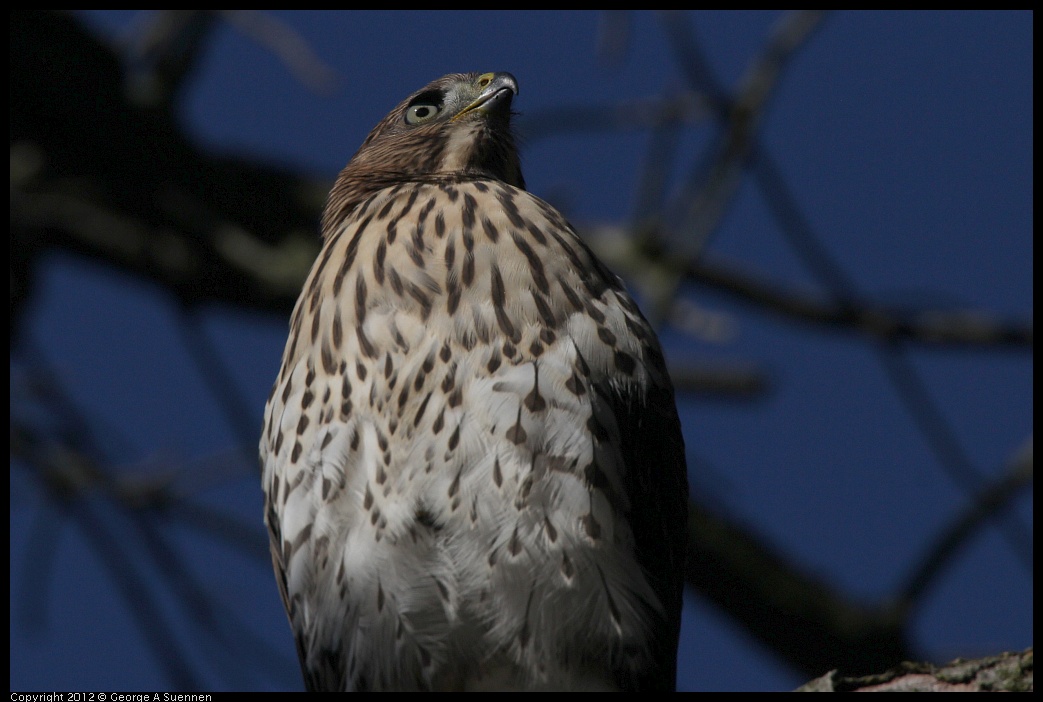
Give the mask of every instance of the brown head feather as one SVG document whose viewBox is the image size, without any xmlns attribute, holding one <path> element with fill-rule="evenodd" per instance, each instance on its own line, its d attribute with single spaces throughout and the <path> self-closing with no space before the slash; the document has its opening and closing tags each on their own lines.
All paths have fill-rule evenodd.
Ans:
<svg viewBox="0 0 1043 702">
<path fill-rule="evenodd" d="M 524 182 L 510 122 L 512 97 L 518 92 L 516 79 L 509 73 L 469 73 L 445 75 L 409 96 L 376 125 L 339 176 L 329 196 L 322 220 L 323 237 L 328 238 L 348 214 L 373 193 L 390 186 L 402 183 L 455 182 L 478 179 L 496 179 L 524 190 Z"/>
</svg>

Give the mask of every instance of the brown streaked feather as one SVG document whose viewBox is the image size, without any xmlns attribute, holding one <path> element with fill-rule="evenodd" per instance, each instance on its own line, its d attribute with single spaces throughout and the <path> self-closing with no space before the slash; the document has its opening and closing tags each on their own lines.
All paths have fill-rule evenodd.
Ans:
<svg viewBox="0 0 1043 702">
<path fill-rule="evenodd" d="M 509 118 L 517 83 L 508 73 L 448 75 L 410 96 L 376 126 L 337 180 L 323 216 L 324 245 L 294 311 L 281 371 L 267 403 L 261 444 L 262 474 L 274 569 L 309 690 L 671 690 L 674 686 L 687 506 L 684 448 L 671 387 L 656 337 L 617 277 L 602 264 L 555 209 L 525 191 Z"/>
</svg>

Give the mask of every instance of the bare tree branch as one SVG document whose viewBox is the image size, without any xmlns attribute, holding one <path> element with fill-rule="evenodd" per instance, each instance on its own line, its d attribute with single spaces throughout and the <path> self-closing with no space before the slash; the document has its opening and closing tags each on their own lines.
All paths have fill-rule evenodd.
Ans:
<svg viewBox="0 0 1043 702">
<path fill-rule="evenodd" d="M 1034 650 L 1030 648 L 1020 653 L 1009 653 L 973 660 L 957 659 L 943 666 L 937 666 L 927 663 L 905 663 L 881 674 L 862 677 L 845 677 L 833 671 L 802 686 L 797 692 L 1033 692 Z"/>
<path fill-rule="evenodd" d="M 906 622 L 893 610 L 869 608 L 847 599 L 816 578 L 801 572 L 749 529 L 738 527 L 692 502 L 689 523 L 689 555 L 686 568 L 686 583 L 740 622 L 747 631 L 795 668 L 811 676 L 832 668 L 838 668 L 850 674 L 861 674 L 884 669 L 914 657 L 905 633 Z"/>
<path fill-rule="evenodd" d="M 1034 339 L 1033 326 L 1030 322 L 1000 319 L 987 312 L 969 309 L 905 308 L 888 307 L 867 299 L 829 299 L 806 290 L 787 287 L 771 281 L 752 270 L 706 256 L 691 262 L 680 260 L 662 247 L 638 244 L 627 226 L 598 224 L 581 228 L 600 256 L 629 279 L 637 282 L 646 294 L 664 295 L 664 288 L 653 284 L 679 274 L 683 279 L 730 295 L 739 301 L 798 323 L 860 334 L 871 340 L 887 342 L 902 341 L 925 346 L 946 346 L 976 348 L 1001 347 L 1031 351 Z"/>
<path fill-rule="evenodd" d="M 895 606 L 901 611 L 907 611 L 921 602 L 927 590 L 936 583 L 945 568 L 987 521 L 1006 511 L 1013 500 L 1031 486 L 1033 479 L 1033 460 L 1032 441 L 1031 437 L 1012 459 L 1005 474 L 986 489 L 978 493 L 974 501 L 964 513 L 958 515 L 939 535 L 928 549 L 926 557 L 921 560 L 901 590 Z"/>
</svg>

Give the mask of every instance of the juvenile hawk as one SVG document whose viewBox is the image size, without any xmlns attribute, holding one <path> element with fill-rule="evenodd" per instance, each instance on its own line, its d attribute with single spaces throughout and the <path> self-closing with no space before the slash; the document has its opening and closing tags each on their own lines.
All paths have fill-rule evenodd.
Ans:
<svg viewBox="0 0 1043 702">
<path fill-rule="evenodd" d="M 296 305 L 282 367 L 266 407 L 260 451 L 273 562 L 308 688 L 315 690 L 465 690 L 488 689 L 669 690 L 674 688 L 687 498 L 684 448 L 672 391 L 656 336 L 618 279 L 593 255 L 558 211 L 526 191 L 509 122 L 518 83 L 509 73 L 447 75 L 410 96 L 374 128 L 333 186 L 322 220 L 324 245 Z"/>
</svg>

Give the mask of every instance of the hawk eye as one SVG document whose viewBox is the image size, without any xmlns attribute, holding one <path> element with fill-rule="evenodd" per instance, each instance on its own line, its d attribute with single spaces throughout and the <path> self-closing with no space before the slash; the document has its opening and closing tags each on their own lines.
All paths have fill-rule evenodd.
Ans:
<svg viewBox="0 0 1043 702">
<path fill-rule="evenodd" d="M 414 125 L 422 124 L 435 118 L 441 112 L 442 106 L 439 102 L 428 99 L 422 99 L 409 106 L 406 111 L 405 116 L 405 120 L 407 124 Z"/>
</svg>

